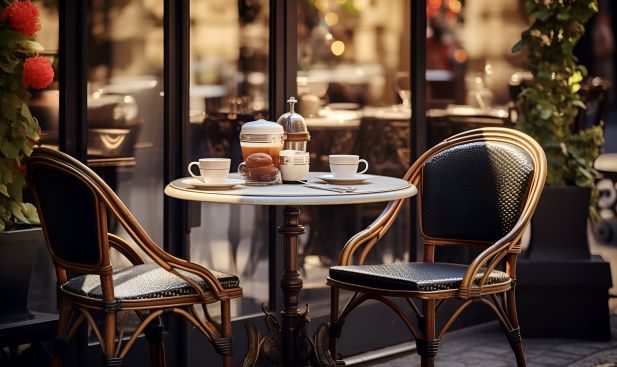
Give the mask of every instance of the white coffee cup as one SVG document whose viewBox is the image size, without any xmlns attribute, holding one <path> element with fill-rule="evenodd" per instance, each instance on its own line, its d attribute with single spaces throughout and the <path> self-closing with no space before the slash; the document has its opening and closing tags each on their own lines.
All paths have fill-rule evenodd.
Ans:
<svg viewBox="0 0 617 367">
<path fill-rule="evenodd" d="M 205 183 L 215 184 L 225 182 L 229 174 L 230 169 L 231 159 L 227 158 L 203 158 L 190 163 L 187 168 L 191 176 L 200 179 Z M 193 165 L 197 165 L 200 171 L 200 175 L 194 174 L 191 169 Z"/>
<path fill-rule="evenodd" d="M 331 172 L 333 177 L 340 178 L 352 178 L 359 174 L 365 173 L 368 169 L 368 162 L 364 159 L 360 159 L 358 155 L 329 155 L 329 163 Z M 364 163 L 365 167 L 362 171 L 358 172 L 358 167 L 360 163 Z"/>
<path fill-rule="evenodd" d="M 296 183 L 299 181 L 304 181 L 308 180 L 310 158 L 308 152 L 293 150 L 282 150 L 279 155 L 281 175 L 284 182 L 291 182 Z"/>
</svg>

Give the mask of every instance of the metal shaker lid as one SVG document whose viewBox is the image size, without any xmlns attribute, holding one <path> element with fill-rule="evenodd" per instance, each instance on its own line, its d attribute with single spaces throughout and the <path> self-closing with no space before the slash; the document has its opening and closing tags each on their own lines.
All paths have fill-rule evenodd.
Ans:
<svg viewBox="0 0 617 367">
<path fill-rule="evenodd" d="M 310 140 L 310 135 L 309 135 L 306 123 L 303 117 L 299 114 L 295 112 L 295 105 L 298 101 L 292 95 L 287 101 L 289 104 L 289 111 L 280 116 L 276 123 L 282 126 L 287 136 L 286 141 L 306 141 Z"/>
</svg>

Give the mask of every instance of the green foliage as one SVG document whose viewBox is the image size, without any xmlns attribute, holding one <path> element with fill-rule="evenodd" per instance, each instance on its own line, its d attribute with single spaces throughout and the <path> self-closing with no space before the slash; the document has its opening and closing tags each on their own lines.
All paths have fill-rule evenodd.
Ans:
<svg viewBox="0 0 617 367">
<path fill-rule="evenodd" d="M 19 224 L 31 224 L 38 223 L 38 218 L 35 206 L 22 202 L 22 191 L 25 184 L 22 160 L 31 154 L 33 143 L 39 140 L 39 126 L 37 121 L 31 114 L 26 102 L 28 95 L 22 84 L 22 73 L 24 60 L 28 57 L 34 56 L 42 50 L 42 46 L 36 42 L 20 33 L 5 28 L 0 25 L 0 171 L 0 231 L 8 230 Z"/>
<path fill-rule="evenodd" d="M 517 128 L 529 134 L 540 143 L 546 153 L 548 164 L 547 185 L 574 185 L 582 187 L 594 187 L 595 173 L 593 163 L 600 153 L 603 142 L 603 133 L 601 125 L 580 131 L 575 131 L 575 120 L 580 108 L 586 108 L 579 95 L 580 83 L 588 72 L 582 65 L 578 65 L 573 52 L 574 47 L 585 31 L 584 25 L 598 9 L 597 0 L 525 0 L 526 8 L 531 17 L 531 25 L 522 34 L 522 38 L 511 50 L 515 52 L 526 49 L 529 56 L 529 69 L 534 77 L 534 84 L 520 92 L 516 103 L 519 114 Z"/>
</svg>

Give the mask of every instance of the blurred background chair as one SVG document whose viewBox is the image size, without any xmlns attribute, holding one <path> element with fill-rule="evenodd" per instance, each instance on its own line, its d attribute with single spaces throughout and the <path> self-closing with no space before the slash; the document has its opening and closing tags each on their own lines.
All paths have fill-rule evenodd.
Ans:
<svg viewBox="0 0 617 367">
<path fill-rule="evenodd" d="M 332 296 L 330 332 L 330 353 L 337 357 L 337 341 L 341 334 L 342 327 L 351 312 L 358 306 L 368 300 L 380 301 L 397 313 L 416 339 L 417 351 L 421 358 L 423 366 L 433 366 L 441 338 L 461 313 L 473 302 L 483 303 L 494 313 L 501 324 L 515 354 L 518 366 L 526 366 L 517 316 L 514 286 L 516 282 L 516 257 L 521 251 L 521 239 L 534 211 L 543 187 L 546 174 L 546 160 L 540 146 L 528 136 L 515 130 L 503 128 L 485 128 L 468 131 L 454 136 L 426 152 L 406 173 L 405 178 L 419 188 L 420 228 L 424 244 L 424 262 L 364 265 L 365 259 L 378 240 L 383 237 L 393 223 L 404 204 L 403 200 L 391 202 L 372 225 L 349 240 L 340 256 L 339 266 L 331 267 L 327 283 L 331 288 Z M 481 246 L 484 250 L 468 265 L 434 262 L 436 246 Z M 436 313 L 447 301 L 455 299 L 460 301 L 452 314 L 438 327 Z M 417 324 L 413 323 L 397 302 L 390 297 L 404 298 L 417 316 Z M 350 301 L 339 311 L 339 290 L 346 290 L 354 292 Z"/>
<path fill-rule="evenodd" d="M 168 311 L 181 315 L 204 334 L 222 356 L 226 367 L 231 367 L 231 336 L 230 299 L 241 297 L 242 291 L 235 275 L 211 271 L 191 262 L 171 256 L 154 243 L 115 194 L 94 172 L 78 161 L 65 154 L 46 148 L 37 148 L 28 161 L 28 178 L 43 227 L 49 251 L 55 263 L 60 299 L 60 312 L 52 365 L 61 366 L 63 349 L 85 319 L 100 342 L 105 366 L 119 366 L 139 335 L 144 332 L 150 344 L 153 366 L 165 366 L 165 356 L 162 341 L 163 326 L 159 316 Z M 107 231 L 108 218 L 112 213 L 138 246 L 152 260 L 146 263 L 127 241 Z M 121 311 L 135 312 L 140 321 L 132 336 L 123 343 L 126 323 Z M 110 248 L 115 249 L 131 262 L 132 266 L 114 269 L 110 261 Z M 221 323 L 216 322 L 208 313 L 206 304 L 221 303 Z M 93 310 L 103 313 L 104 327 L 99 328 Z M 195 305 L 201 305 L 206 319 L 198 314 Z"/>
</svg>

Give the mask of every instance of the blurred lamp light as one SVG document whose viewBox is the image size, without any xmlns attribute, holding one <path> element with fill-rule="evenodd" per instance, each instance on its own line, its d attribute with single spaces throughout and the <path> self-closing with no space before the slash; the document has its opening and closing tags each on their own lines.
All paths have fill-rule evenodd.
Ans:
<svg viewBox="0 0 617 367">
<path fill-rule="evenodd" d="M 339 21 L 339 15 L 333 12 L 328 12 L 325 16 L 325 21 L 328 26 L 335 26 Z"/>
<path fill-rule="evenodd" d="M 336 56 L 339 56 L 343 54 L 345 50 L 345 44 L 341 41 L 337 40 L 332 43 L 331 48 L 332 53 Z"/>
<path fill-rule="evenodd" d="M 315 3 L 315 5 L 319 10 L 324 11 L 328 10 L 329 6 L 329 1 L 327 0 L 316 0 Z"/>
<path fill-rule="evenodd" d="M 448 5 L 449 10 L 455 13 L 459 13 L 462 9 L 462 5 L 460 1 L 458 0 L 449 0 Z"/>
<path fill-rule="evenodd" d="M 359 11 L 360 11 L 364 10 L 368 8 L 370 4 L 370 0 L 355 0 L 353 4 L 355 9 Z"/>
<path fill-rule="evenodd" d="M 461 50 L 460 48 L 455 51 L 454 50 L 453 56 L 454 60 L 459 63 L 463 63 L 467 60 L 467 56 L 466 52 L 462 49 Z"/>
</svg>

